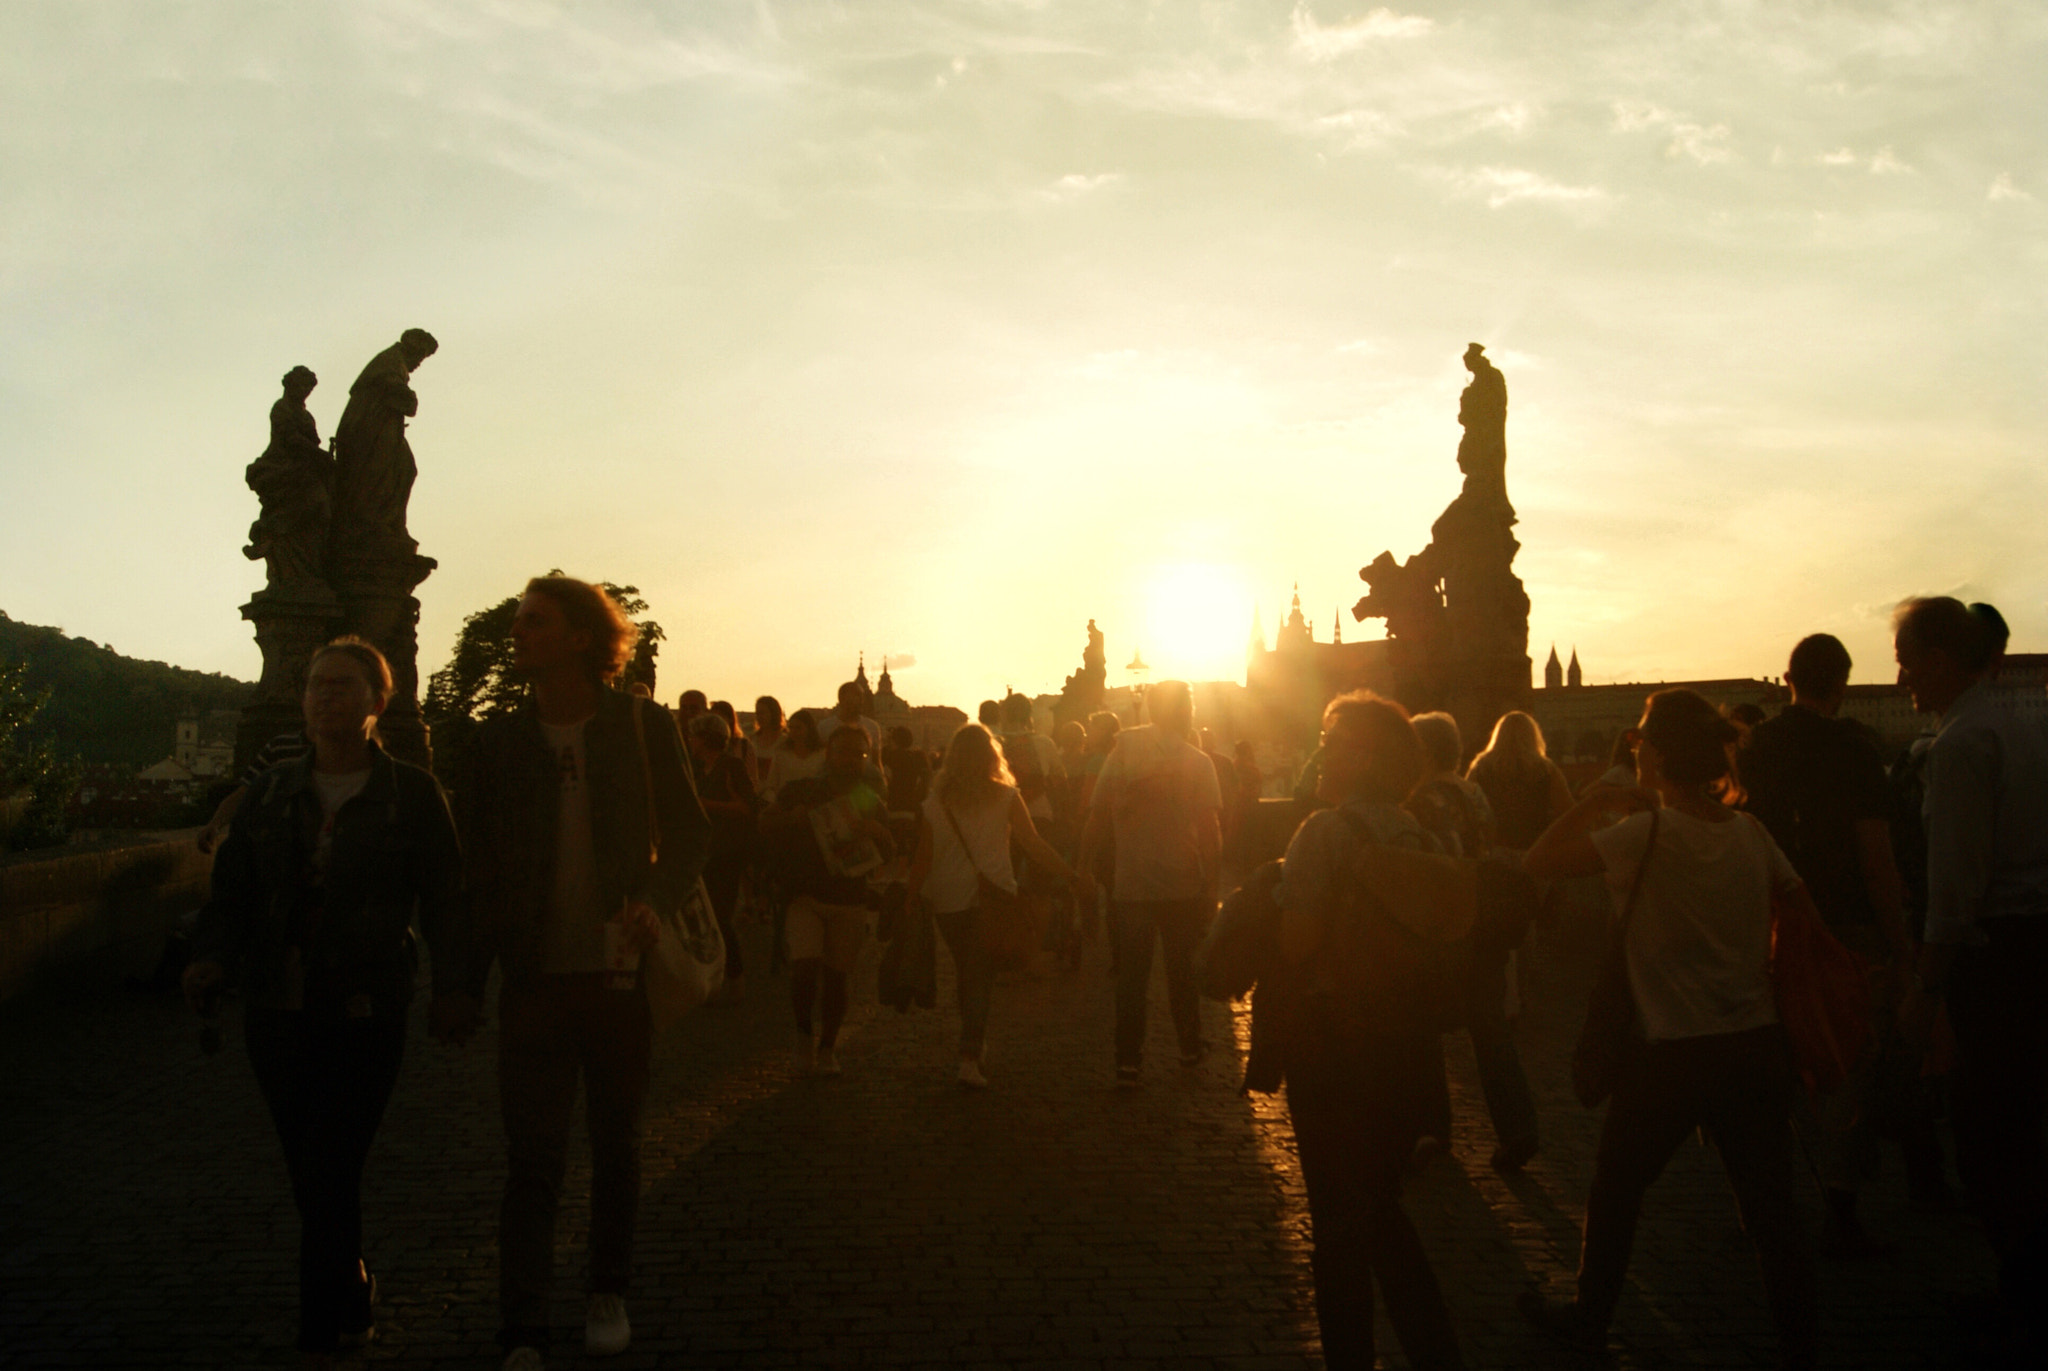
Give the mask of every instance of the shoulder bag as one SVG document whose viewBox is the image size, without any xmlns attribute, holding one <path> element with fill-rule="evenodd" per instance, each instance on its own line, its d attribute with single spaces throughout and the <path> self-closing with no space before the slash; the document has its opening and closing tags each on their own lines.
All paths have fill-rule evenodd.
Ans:
<svg viewBox="0 0 2048 1371">
<path fill-rule="evenodd" d="M 702 877 L 695 879 L 676 910 L 658 909 L 659 931 L 655 947 L 643 960 L 642 980 L 656 1033 L 666 1030 L 714 995 L 723 984 L 726 950 Z M 660 829 L 644 723 L 638 700 L 632 702 L 635 733 L 639 749 L 646 795 L 650 867 L 659 862 Z"/>
<path fill-rule="evenodd" d="M 1646 1046 L 1629 979 L 1626 956 L 1626 938 L 1649 864 L 1653 859 L 1661 827 L 1661 814 L 1653 808 L 1648 840 L 1590 994 L 1586 1017 L 1572 1055 L 1571 1074 L 1575 1094 L 1584 1108 L 1596 1108 L 1611 1096 L 1626 1063 Z"/>
<path fill-rule="evenodd" d="M 1025 960 L 1036 950 L 1039 939 L 1029 907 L 1018 893 L 1006 889 L 986 875 L 950 806 L 941 800 L 940 805 L 964 854 L 976 872 L 976 907 L 979 911 L 980 935 L 985 949 L 991 957 L 999 961 Z"/>
<path fill-rule="evenodd" d="M 1819 1095 L 1838 1087 L 1863 1059 L 1873 1043 L 1869 973 L 1861 957 L 1840 942 L 1810 906 L 1772 890 L 1771 973 L 1777 1011 L 1797 1069 L 1809 1094 Z"/>
</svg>

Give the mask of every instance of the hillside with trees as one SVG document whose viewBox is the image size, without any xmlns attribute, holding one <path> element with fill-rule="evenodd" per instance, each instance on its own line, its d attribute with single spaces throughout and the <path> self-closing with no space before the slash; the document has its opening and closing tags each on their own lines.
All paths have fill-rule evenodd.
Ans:
<svg viewBox="0 0 2048 1371">
<path fill-rule="evenodd" d="M 146 768 L 172 752 L 177 720 L 217 709 L 240 709 L 255 687 L 224 675 L 129 658 L 86 639 L 68 636 L 60 629 L 19 623 L 0 611 L 0 662 L 21 664 L 18 684 L 31 698 L 48 689 L 48 699 L 23 729 L 25 743 L 46 743 L 57 758 Z"/>
</svg>

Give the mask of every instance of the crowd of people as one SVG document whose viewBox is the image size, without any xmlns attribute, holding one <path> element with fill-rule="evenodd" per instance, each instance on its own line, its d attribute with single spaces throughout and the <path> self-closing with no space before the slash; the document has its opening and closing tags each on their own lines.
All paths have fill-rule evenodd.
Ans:
<svg viewBox="0 0 2048 1371">
<path fill-rule="evenodd" d="M 1686 689 L 1654 693 L 1606 773 L 1575 795 L 1528 714 L 1504 714 L 1471 762 L 1456 720 L 1356 691 L 1328 703 L 1282 862 L 1239 892 L 1257 981 L 1246 1089 L 1285 1089 L 1313 1223 L 1312 1273 L 1327 1365 L 1373 1365 L 1375 1286 L 1411 1366 L 1462 1367 L 1460 1337 L 1400 1187 L 1451 1139 L 1444 1033 L 1469 1033 L 1501 1171 L 1525 1168 L 1541 1149 L 1535 1098 L 1511 1024 L 1529 929 L 1555 921 L 1564 893 L 1598 879 L 1632 1025 L 1606 1100 L 1572 1299 L 1525 1294 L 1524 1317 L 1579 1350 L 1605 1348 L 1645 1194 L 1695 1130 L 1718 1150 L 1760 1265 L 1785 1364 L 1814 1365 L 1824 1344 L 1815 1244 L 1802 1216 L 1801 1176 L 1820 1183 L 1821 1249 L 1848 1259 L 1887 1253 L 1860 1203 L 1885 1138 L 1898 1141 L 1916 1202 L 1950 1203 L 1937 1121 L 1945 1102 L 1961 1181 L 1997 1256 L 2000 1283 L 1969 1328 L 1988 1357 L 2036 1348 L 2048 1266 L 2048 1019 L 2033 1008 L 2048 952 L 2048 741 L 1990 695 L 2006 629 L 1990 607 L 1916 598 L 1894 621 L 1899 678 L 1938 727 L 1893 766 L 1840 710 L 1852 663 L 1838 640 L 1816 634 L 1790 654 L 1791 704 L 1775 718 L 1735 720 Z M 634 629 L 599 587 L 555 575 L 529 582 L 512 625 L 513 666 L 532 688 L 527 707 L 481 725 L 449 798 L 432 775 L 384 753 L 375 730 L 393 681 L 375 647 L 343 638 L 317 652 L 306 673 L 303 736 L 273 744 L 206 837 L 219 848 L 184 990 L 210 1016 L 231 984 L 243 996 L 247 1051 L 279 1136 L 301 1219 L 299 1350 L 316 1366 L 374 1332 L 376 1286 L 363 1259 L 359 1196 L 365 1158 L 398 1075 L 421 937 L 428 949 L 431 1036 L 459 1046 L 478 1029 L 494 972 L 507 1174 L 500 1216 L 500 1335 L 506 1371 L 536 1371 L 549 1349 L 554 1232 L 579 1081 L 592 1149 L 586 1351 L 624 1350 L 653 1032 L 642 968 L 672 910 L 702 884 L 727 948 L 723 1003 L 746 997 L 750 944 L 787 978 L 798 1065 L 834 1076 L 856 968 L 869 938 L 929 916 L 953 964 L 961 1087 L 986 1089 L 992 1000 L 1004 959 L 1107 945 L 1115 979 L 1114 1088 L 1141 1088 L 1153 961 L 1160 957 L 1180 1063 L 1206 1060 L 1198 1000 L 1206 961 L 1231 955 L 1216 914 L 1224 868 L 1256 861 L 1263 776 L 1248 746 L 1226 757 L 1197 725 L 1185 682 L 1155 684 L 1137 726 L 1105 711 L 1040 734 L 1024 697 L 988 702 L 933 755 L 901 728 L 884 739 L 853 685 L 823 715 L 758 698 L 750 718 L 690 690 L 673 711 L 614 683 L 630 657 Z M 1871 1032 L 1843 1080 L 1810 1090 L 1794 1068 L 1773 982 L 1773 918 L 1823 923 L 1867 975 Z"/>
</svg>

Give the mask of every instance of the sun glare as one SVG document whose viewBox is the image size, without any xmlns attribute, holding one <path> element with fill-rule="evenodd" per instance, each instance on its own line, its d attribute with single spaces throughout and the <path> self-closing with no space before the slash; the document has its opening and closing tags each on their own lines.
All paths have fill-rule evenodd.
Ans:
<svg viewBox="0 0 2048 1371">
<path fill-rule="evenodd" d="M 1239 567 L 1197 562 L 1166 564 L 1154 568 L 1147 580 L 1142 637 L 1135 644 L 1151 668 L 1150 679 L 1182 678 L 1192 681 L 1242 679 L 1254 605 L 1247 577 Z"/>
</svg>

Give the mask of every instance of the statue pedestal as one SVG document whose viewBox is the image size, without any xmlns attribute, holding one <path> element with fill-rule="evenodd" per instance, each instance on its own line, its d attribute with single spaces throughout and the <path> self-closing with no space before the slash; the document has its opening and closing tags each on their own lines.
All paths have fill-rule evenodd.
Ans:
<svg viewBox="0 0 2048 1371">
<path fill-rule="evenodd" d="M 330 551 L 327 573 L 343 612 L 348 631 L 374 644 L 388 659 L 394 677 L 394 694 L 378 726 L 386 750 L 394 757 L 426 767 L 432 765 L 429 732 L 420 711 L 417 668 L 417 628 L 421 606 L 412 593 L 437 566 L 436 560 L 410 553 L 400 555 Z"/>
<path fill-rule="evenodd" d="M 290 581 L 256 592 L 240 612 L 253 626 L 264 663 L 255 698 L 241 710 L 236 733 L 235 764 L 237 770 L 247 767 L 261 747 L 275 736 L 296 731 L 303 726 L 302 700 L 306 667 L 314 651 L 342 630 L 344 605 L 326 585 L 316 580 Z"/>
</svg>

